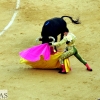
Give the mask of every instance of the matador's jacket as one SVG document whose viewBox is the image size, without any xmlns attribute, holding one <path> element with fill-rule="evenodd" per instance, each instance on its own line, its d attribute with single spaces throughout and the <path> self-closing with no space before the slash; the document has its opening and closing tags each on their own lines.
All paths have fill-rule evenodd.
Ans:
<svg viewBox="0 0 100 100">
<path fill-rule="evenodd" d="M 65 43 L 67 44 L 66 51 L 61 55 L 59 60 L 61 64 L 64 64 L 64 59 L 68 58 L 73 55 L 81 62 L 85 65 L 87 62 L 82 58 L 78 52 L 77 47 L 76 49 L 75 44 L 76 36 L 74 34 L 69 32 L 66 37 L 65 35 L 64 38 L 59 42 L 52 43 L 52 46 L 60 46 Z"/>
<path fill-rule="evenodd" d="M 75 41 L 76 37 L 73 33 L 68 33 L 66 37 L 65 35 L 64 38 L 59 42 L 52 43 L 53 46 L 60 46 L 65 43 L 66 43 L 68 47 L 73 46 L 75 45 Z"/>
</svg>

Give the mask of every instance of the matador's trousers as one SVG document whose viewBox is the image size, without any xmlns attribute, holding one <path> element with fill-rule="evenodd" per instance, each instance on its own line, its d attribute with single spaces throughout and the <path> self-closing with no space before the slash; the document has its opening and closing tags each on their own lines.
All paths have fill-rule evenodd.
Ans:
<svg viewBox="0 0 100 100">
<path fill-rule="evenodd" d="M 81 62 L 82 62 L 85 66 L 87 62 L 82 58 L 78 52 L 77 48 L 74 46 L 71 46 L 67 47 L 67 49 L 69 51 L 64 52 L 60 57 L 59 59 L 60 63 L 60 64 L 64 64 L 64 59 L 68 58 L 73 55 Z"/>
</svg>

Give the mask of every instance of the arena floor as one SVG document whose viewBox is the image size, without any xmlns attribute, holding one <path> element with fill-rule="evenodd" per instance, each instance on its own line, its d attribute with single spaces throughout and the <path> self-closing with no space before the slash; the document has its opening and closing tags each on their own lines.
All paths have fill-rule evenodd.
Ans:
<svg viewBox="0 0 100 100">
<path fill-rule="evenodd" d="M 8 90 L 8 100 L 63 100 L 98 100 L 100 97 L 100 62 L 100 27 L 100 0 L 44 0 L 0 0 L 0 24 L 1 22 L 0 29 L 0 90 Z M 74 56 L 70 57 L 70 61 L 72 69 L 73 70 L 69 73 L 64 75 L 58 73 L 58 70 L 48 70 L 34 69 L 27 65 L 19 63 L 19 52 L 22 50 L 32 46 L 35 45 L 35 39 L 40 35 L 43 23 L 46 20 L 53 17 L 60 17 L 63 15 L 67 15 L 71 16 L 75 19 L 79 17 L 81 22 L 81 24 L 77 25 L 72 24 L 70 20 L 66 17 L 65 19 L 68 25 L 69 30 L 77 36 L 76 45 L 81 55 L 89 64 L 93 69 L 93 72 L 88 72 L 83 64 L 78 61 Z M 64 47 L 59 48 L 60 49 Z"/>
</svg>

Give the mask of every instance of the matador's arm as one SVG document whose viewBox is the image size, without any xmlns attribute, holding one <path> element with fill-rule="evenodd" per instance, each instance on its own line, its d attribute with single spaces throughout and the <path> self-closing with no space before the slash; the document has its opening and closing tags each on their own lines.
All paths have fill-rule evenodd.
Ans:
<svg viewBox="0 0 100 100">
<path fill-rule="evenodd" d="M 53 41 L 52 46 L 60 46 L 68 41 L 70 42 L 72 39 L 73 38 L 69 35 L 67 36 L 66 36 L 59 42 L 54 42 Z"/>
</svg>

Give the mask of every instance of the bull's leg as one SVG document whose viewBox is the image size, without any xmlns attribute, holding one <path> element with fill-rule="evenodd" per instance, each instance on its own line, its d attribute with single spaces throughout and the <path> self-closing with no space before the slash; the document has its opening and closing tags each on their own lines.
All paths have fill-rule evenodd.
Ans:
<svg viewBox="0 0 100 100">
<path fill-rule="evenodd" d="M 57 48 L 58 47 L 54 46 L 55 51 L 57 52 Z M 57 36 L 53 38 L 55 38 L 55 42 L 57 42 L 57 37 Z"/>
</svg>

